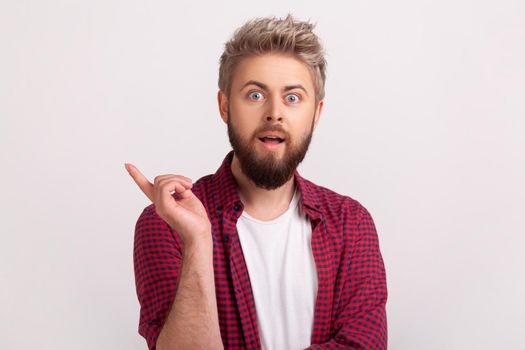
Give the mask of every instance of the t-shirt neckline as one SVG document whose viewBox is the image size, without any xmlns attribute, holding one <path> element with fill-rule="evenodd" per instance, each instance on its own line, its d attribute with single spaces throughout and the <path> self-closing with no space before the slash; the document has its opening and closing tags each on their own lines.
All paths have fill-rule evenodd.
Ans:
<svg viewBox="0 0 525 350">
<path fill-rule="evenodd" d="M 296 186 L 294 193 L 294 194 L 286 211 L 279 216 L 271 220 L 260 220 L 255 218 L 250 215 L 245 211 L 240 215 L 243 217 L 249 220 L 257 223 L 260 224 L 268 225 L 275 224 L 287 218 L 297 206 L 299 202 L 299 192 Z"/>
</svg>

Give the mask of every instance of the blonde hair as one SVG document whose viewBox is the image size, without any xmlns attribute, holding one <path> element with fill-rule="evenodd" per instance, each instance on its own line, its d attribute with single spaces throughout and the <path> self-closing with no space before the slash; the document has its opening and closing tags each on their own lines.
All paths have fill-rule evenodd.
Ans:
<svg viewBox="0 0 525 350">
<path fill-rule="evenodd" d="M 324 98 L 325 93 L 326 67 L 327 63 L 324 57 L 324 50 L 318 37 L 312 30 L 316 25 L 303 21 L 299 21 L 289 14 L 283 19 L 272 17 L 256 18 L 249 21 L 235 31 L 233 36 L 224 46 L 224 51 L 220 58 L 220 63 L 218 84 L 221 91 L 230 96 L 233 74 L 236 67 L 242 58 L 254 55 L 261 55 L 267 53 L 277 53 L 290 54 L 307 64 L 312 75 L 315 89 L 316 103 Z"/>
</svg>

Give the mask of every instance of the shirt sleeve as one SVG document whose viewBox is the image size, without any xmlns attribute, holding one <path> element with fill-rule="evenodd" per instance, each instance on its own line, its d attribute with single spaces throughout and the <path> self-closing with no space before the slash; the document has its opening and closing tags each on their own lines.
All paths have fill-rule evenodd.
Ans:
<svg viewBox="0 0 525 350">
<path fill-rule="evenodd" d="M 387 326 L 386 311 L 387 291 L 385 267 L 380 250 L 376 228 L 370 213 L 361 205 L 357 203 L 357 226 L 345 224 L 344 228 L 354 232 L 348 232 L 353 239 L 353 248 L 346 262 L 348 267 L 341 299 L 345 301 L 337 312 L 335 323 L 336 332 L 333 337 L 324 343 L 312 345 L 306 349 L 373 349 L 382 350 L 387 349 Z"/>
<path fill-rule="evenodd" d="M 143 210 L 137 221 L 135 228 L 133 257 L 137 298 L 140 304 L 140 315 L 138 331 L 145 339 L 149 349 L 155 349 L 157 339 L 163 324 L 171 308 L 175 295 L 182 259 L 181 252 L 182 252 L 180 239 L 171 228 L 156 212 L 154 203 Z"/>
</svg>

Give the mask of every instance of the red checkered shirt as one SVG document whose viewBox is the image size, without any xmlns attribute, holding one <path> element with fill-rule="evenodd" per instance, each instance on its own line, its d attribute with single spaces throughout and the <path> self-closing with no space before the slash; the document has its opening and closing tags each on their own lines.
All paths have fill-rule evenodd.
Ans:
<svg viewBox="0 0 525 350">
<path fill-rule="evenodd" d="M 386 275 L 375 226 L 370 213 L 356 200 L 315 184 L 300 176 L 296 169 L 294 176 L 297 187 L 301 194 L 301 204 L 312 225 L 311 245 L 318 275 L 318 291 L 316 299 L 310 349 L 387 349 L 387 322 L 385 309 L 387 298 Z M 206 208 L 212 226 L 214 275 L 221 336 L 225 349 L 261 349 L 254 301 L 248 272 L 235 224 L 244 209 L 231 170 L 233 151 L 230 151 L 215 174 L 204 176 L 194 183 L 192 190 Z M 136 222 L 134 242 L 134 264 L 137 294 L 140 305 L 140 317 L 138 331 L 146 340 L 149 349 L 154 349 L 158 335 L 174 300 L 182 258 L 182 242 L 176 233 L 157 214 L 153 203 L 144 209 Z"/>
</svg>

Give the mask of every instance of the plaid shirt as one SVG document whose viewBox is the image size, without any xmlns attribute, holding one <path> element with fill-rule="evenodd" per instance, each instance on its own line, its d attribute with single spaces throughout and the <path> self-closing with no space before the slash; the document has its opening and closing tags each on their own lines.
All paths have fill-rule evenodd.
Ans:
<svg viewBox="0 0 525 350">
<path fill-rule="evenodd" d="M 312 225 L 311 245 L 318 275 L 318 291 L 316 299 L 310 349 L 387 349 L 387 323 L 385 307 L 387 298 L 386 276 L 374 222 L 368 211 L 357 201 L 315 184 L 301 177 L 296 169 L 294 176 L 298 189 L 301 193 L 301 204 Z M 234 151 L 230 151 L 215 174 L 204 176 L 194 183 L 192 190 L 206 208 L 212 226 L 214 275 L 221 336 L 225 349 L 261 349 L 254 301 L 249 277 L 235 224 L 244 209 L 230 167 Z M 137 296 L 140 303 L 140 317 L 138 331 L 146 340 L 149 348 L 154 349 L 162 325 L 168 314 L 175 295 L 182 258 L 182 242 L 178 236 L 156 213 L 153 203 L 143 210 L 136 223 L 134 245 L 134 264 Z"/>
</svg>

